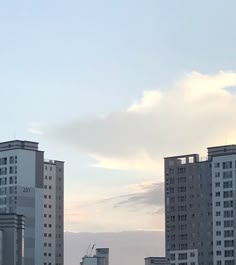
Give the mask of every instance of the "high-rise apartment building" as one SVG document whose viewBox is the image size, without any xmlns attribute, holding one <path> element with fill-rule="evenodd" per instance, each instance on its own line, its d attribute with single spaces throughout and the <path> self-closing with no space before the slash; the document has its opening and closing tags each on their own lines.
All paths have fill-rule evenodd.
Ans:
<svg viewBox="0 0 236 265">
<path fill-rule="evenodd" d="M 221 146 L 208 148 L 208 158 L 204 160 L 199 159 L 199 155 L 197 154 L 169 157 L 165 158 L 165 201 L 166 231 L 166 256 L 170 264 L 177 265 L 232 265 L 236 259 L 236 251 L 234 227 L 236 226 L 236 145 Z"/>
<path fill-rule="evenodd" d="M 64 163 L 60 161 L 47 160 L 49 161 L 44 161 L 44 260 L 43 265 L 63 265 L 64 256 L 64 252 L 63 248 L 64 244 L 64 235 L 63 237 L 64 229 L 64 223 L 63 219 L 64 213 Z"/>
<path fill-rule="evenodd" d="M 14 140 L 15 141 L 4 142 L 0 143 L 0 213 L 14 213 L 25 216 L 25 225 L 24 246 L 25 250 L 24 265 L 63 265 L 63 199 L 63 177 L 64 171 L 63 166 L 63 162 L 55 161 L 55 174 L 49 175 L 54 178 L 51 185 L 51 190 L 45 188 L 46 182 L 45 178 L 46 174 L 44 158 L 44 152 L 38 149 L 38 143 L 34 142 Z M 44 261 L 44 253 L 50 253 L 52 257 L 56 256 L 53 261 Z M 45 245 L 49 243 L 46 228 L 51 228 L 50 235 L 53 240 L 52 245 Z M 50 194 L 51 198 L 50 204 L 44 196 Z M 44 215 L 50 216 L 52 222 L 49 222 Z M 49 207 L 43 207 L 48 203 Z M 49 251 L 53 248 L 52 252 Z"/>
</svg>

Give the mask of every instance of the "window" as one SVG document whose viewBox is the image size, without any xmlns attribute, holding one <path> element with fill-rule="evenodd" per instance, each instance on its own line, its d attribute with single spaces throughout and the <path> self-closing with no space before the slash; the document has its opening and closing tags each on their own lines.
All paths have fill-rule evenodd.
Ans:
<svg viewBox="0 0 236 265">
<path fill-rule="evenodd" d="M 0 169 L 0 175 L 7 175 L 7 167 L 3 167 L 1 168 Z"/>
<path fill-rule="evenodd" d="M 224 211 L 224 218 L 232 218 L 233 216 L 233 210 L 226 210 L 228 211 Z"/>
<path fill-rule="evenodd" d="M 219 240 L 220 241 L 216 241 L 216 245 L 219 246 L 221 245 L 221 241 Z"/>
<path fill-rule="evenodd" d="M 225 198 L 232 198 L 233 196 L 233 191 L 224 191 L 223 196 Z"/>
<path fill-rule="evenodd" d="M 224 255 L 226 257 L 234 257 L 234 250 L 225 250 Z"/>
<path fill-rule="evenodd" d="M 14 156 L 10 156 L 10 161 L 9 162 L 10 164 L 14 164 L 15 163 L 14 160 L 15 157 Z"/>
<path fill-rule="evenodd" d="M 228 179 L 232 178 L 232 171 L 226 171 L 224 172 L 223 173 L 223 177 L 224 179 Z"/>
<path fill-rule="evenodd" d="M 234 260 L 226 260 L 225 263 L 225 265 L 234 265 Z"/>
<path fill-rule="evenodd" d="M 215 168 L 220 168 L 220 163 L 218 162 L 217 161 L 214 165 Z"/>
<path fill-rule="evenodd" d="M 217 256 L 220 256 L 221 255 L 221 251 L 217 250 L 216 253 Z"/>
<path fill-rule="evenodd" d="M 216 221 L 216 226 L 221 226 L 221 221 Z"/>
<path fill-rule="evenodd" d="M 188 247 L 188 245 L 186 244 L 179 244 L 180 251 L 181 250 L 186 250 Z"/>
<path fill-rule="evenodd" d="M 216 197 L 220 197 L 220 192 L 216 192 L 215 195 Z"/>
<path fill-rule="evenodd" d="M 181 221 L 186 221 L 187 219 L 187 215 L 186 214 L 184 215 L 178 215 L 178 220 Z"/>
<path fill-rule="evenodd" d="M 178 192 L 186 192 L 186 187 L 178 187 Z"/>
<path fill-rule="evenodd" d="M 221 231 L 216 231 L 216 236 L 220 236 L 221 235 Z"/>
<path fill-rule="evenodd" d="M 215 187 L 220 187 L 220 182 L 216 182 L 215 185 Z"/>
<path fill-rule="evenodd" d="M 232 183 L 233 185 L 232 181 L 226 181 L 224 183 L 223 181 L 223 186 L 224 190 L 226 188 L 232 188 Z"/>
<path fill-rule="evenodd" d="M 0 165 L 6 165 L 7 163 L 7 157 L 2 157 L 4 158 L 0 158 Z"/>
<path fill-rule="evenodd" d="M 186 196 L 184 195 L 182 196 L 178 196 L 178 202 L 185 202 L 186 200 Z"/>
<path fill-rule="evenodd" d="M 216 216 L 220 216 L 221 214 L 221 212 L 220 211 L 216 211 Z"/>
<path fill-rule="evenodd" d="M 223 165 L 223 169 L 227 169 L 232 168 L 232 161 L 225 161 L 227 162 L 223 162 L 222 167 Z"/>
<path fill-rule="evenodd" d="M 227 220 L 225 221 L 224 222 L 224 227 L 233 227 L 233 220 Z"/>
<path fill-rule="evenodd" d="M 178 211 L 181 212 L 187 211 L 187 208 L 185 204 L 184 206 L 180 206 L 178 207 Z M 59 199 L 59 198 L 58 197 L 58 199 Z"/>
<path fill-rule="evenodd" d="M 9 170 L 9 174 L 14 174 L 15 172 L 14 168 L 15 169 L 13 166 L 10 166 Z"/>
<path fill-rule="evenodd" d="M 179 253 L 178 255 L 178 259 L 181 260 L 186 260 L 187 258 L 187 253 Z"/>
<path fill-rule="evenodd" d="M 184 167 L 180 168 L 177 168 L 177 173 L 181 174 L 186 172 L 186 168 L 182 168 Z"/>
<path fill-rule="evenodd" d="M 224 247 L 234 247 L 234 240 L 225 240 L 224 243 Z"/>
<path fill-rule="evenodd" d="M 187 240 L 187 234 L 181 234 L 183 235 L 179 235 L 179 239 L 182 240 Z"/>
<path fill-rule="evenodd" d="M 218 200 L 215 204 L 216 207 L 219 207 L 221 204 L 220 200 L 219 202 Z"/>
<path fill-rule="evenodd" d="M 171 260 L 175 260 L 175 254 L 171 254 L 170 257 Z"/>
<path fill-rule="evenodd" d="M 14 181 L 13 177 L 10 177 L 9 180 L 9 184 L 13 184 L 14 182 Z"/>
<path fill-rule="evenodd" d="M 227 237 L 233 237 L 234 235 L 234 231 L 232 230 L 226 230 L 228 231 L 224 231 L 224 236 Z"/>
<path fill-rule="evenodd" d="M 233 207 L 233 201 L 231 200 L 229 201 L 224 201 L 224 208 L 229 208 Z"/>
</svg>

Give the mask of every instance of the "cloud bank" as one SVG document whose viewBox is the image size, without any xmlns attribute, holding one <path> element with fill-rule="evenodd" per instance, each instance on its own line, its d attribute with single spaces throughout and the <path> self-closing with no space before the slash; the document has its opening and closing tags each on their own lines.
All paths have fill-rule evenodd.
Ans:
<svg viewBox="0 0 236 265">
<path fill-rule="evenodd" d="M 130 186 L 130 193 L 125 194 L 118 196 L 110 197 L 82 202 L 83 201 L 77 200 L 66 205 L 65 211 L 66 221 L 70 231 L 76 231 L 77 227 L 83 230 L 84 224 L 89 225 L 96 231 L 103 231 L 104 227 L 113 229 L 116 231 L 118 227 L 122 227 L 123 231 L 128 229 L 127 223 L 137 230 L 145 230 L 149 229 L 161 231 L 163 230 L 163 226 L 164 220 L 163 216 L 164 210 L 164 183 L 148 182 Z M 135 222 L 141 216 L 148 216 L 143 221 Z M 124 225 L 123 218 L 126 217 L 126 222 Z M 94 219 L 96 220 L 96 224 L 92 224 Z M 91 216 L 93 216 L 92 223 L 91 220 Z M 109 214 L 112 213 L 112 216 Z"/>
<path fill-rule="evenodd" d="M 158 183 L 155 182 L 151 183 L 143 183 L 135 185 L 136 192 L 131 193 L 126 195 L 116 197 L 107 199 L 107 201 L 116 201 L 114 205 L 115 208 L 120 207 L 130 207 L 133 209 L 139 207 L 148 207 L 152 206 L 156 209 L 153 213 L 163 213 L 164 203 L 164 183 Z"/>
<path fill-rule="evenodd" d="M 224 72 L 222 71 L 215 74 L 209 75 L 193 72 L 185 76 L 180 80 L 176 81 L 171 87 L 145 91 L 141 99 L 136 101 L 123 111 L 113 112 L 93 119 L 83 120 L 79 120 L 59 126 L 46 132 L 47 136 L 52 137 L 59 143 L 72 146 L 96 159 L 95 166 L 115 169 L 138 170 L 161 172 L 163 165 L 162 160 L 164 156 L 168 156 L 175 155 L 180 153 L 205 151 L 206 146 L 226 144 L 226 137 L 229 143 L 236 142 L 236 125 L 235 121 L 236 107 L 236 96 L 230 88 L 236 86 L 236 72 Z"/>
</svg>

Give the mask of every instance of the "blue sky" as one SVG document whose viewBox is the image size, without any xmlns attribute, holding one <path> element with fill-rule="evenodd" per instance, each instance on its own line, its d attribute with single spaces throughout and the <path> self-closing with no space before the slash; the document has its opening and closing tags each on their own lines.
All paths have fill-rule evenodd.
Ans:
<svg viewBox="0 0 236 265">
<path fill-rule="evenodd" d="M 170 153 L 200 151 L 204 151 L 205 145 L 224 143 L 225 136 L 234 141 L 234 126 L 225 117 L 233 111 L 234 96 L 230 94 L 222 94 L 219 90 L 236 86 L 234 74 L 236 66 L 235 54 L 236 40 L 235 31 L 236 23 L 235 14 L 236 4 L 234 0 L 220 1 L 155 0 L 143 1 L 139 0 L 99 1 L 14 1 L 1 3 L 0 12 L 0 78 L 2 121 L 0 136 L 3 141 L 16 138 L 40 141 L 40 148 L 46 151 L 46 157 L 66 160 L 66 201 L 67 213 L 74 212 L 67 219 L 66 229 L 70 231 L 104 231 L 142 229 L 163 229 L 163 222 L 155 223 L 158 216 L 152 214 L 162 206 L 159 197 L 149 203 L 140 203 L 118 207 L 114 206 L 126 195 L 129 201 L 139 193 L 150 195 L 154 183 L 163 181 L 162 157 Z M 175 91 L 184 96 L 179 98 L 181 107 L 191 106 L 182 100 L 193 89 L 194 96 L 204 86 L 203 110 L 210 114 L 208 121 L 213 121 L 218 130 L 217 110 L 209 101 L 208 88 L 215 92 L 210 96 L 219 103 L 232 101 L 228 109 L 222 106 L 220 117 L 225 120 L 225 130 L 213 137 L 213 132 L 209 130 L 201 143 L 201 148 L 190 141 L 188 147 L 181 150 L 184 132 L 180 131 L 174 138 L 180 144 L 165 149 L 159 142 L 155 143 L 155 133 L 160 139 L 173 129 L 164 126 L 163 131 L 158 129 L 174 114 L 167 110 L 173 108 L 179 116 L 183 115 L 180 106 L 167 95 L 169 90 L 175 96 Z M 190 121 L 196 118 L 196 124 L 202 126 L 198 99 L 191 105 L 196 107 L 190 110 L 190 119 L 184 123 L 185 130 L 199 130 Z M 142 99 L 146 105 L 154 107 L 145 118 L 127 111 L 129 108 L 143 111 Z M 115 202 L 108 205 L 99 201 L 115 197 Z M 124 217 L 132 221 L 125 224 L 121 221 Z M 97 210 L 96 220 L 90 216 Z M 155 117 L 156 109 L 162 113 Z M 155 124 L 155 120 L 159 121 L 157 131 Z M 140 217 L 144 220 L 141 224 L 137 221 Z M 171 104 L 167 109 L 160 106 Z M 151 147 L 152 143 L 156 150 L 156 154 Z M 197 78 L 193 72 L 199 72 Z M 223 82 L 219 89 L 218 82 Z M 145 98 L 144 91 L 148 91 Z M 43 131 L 42 135 L 36 131 Z M 153 167 L 156 162 L 157 168 Z"/>
</svg>

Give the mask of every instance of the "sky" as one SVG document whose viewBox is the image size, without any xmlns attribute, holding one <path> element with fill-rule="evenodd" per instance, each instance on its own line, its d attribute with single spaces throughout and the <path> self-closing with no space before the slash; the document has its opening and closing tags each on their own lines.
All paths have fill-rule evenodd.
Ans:
<svg viewBox="0 0 236 265">
<path fill-rule="evenodd" d="M 40 150 L 45 150 L 45 157 L 65 161 L 65 230 L 69 232 L 113 232 L 137 230 L 154 231 L 164 231 L 163 157 L 187 153 L 199 153 L 204 157 L 208 146 L 236 143 L 236 124 L 233 119 L 236 113 L 236 57 L 235 53 L 236 41 L 236 20 L 235 16 L 236 4 L 234 0 L 219 1 L 187 0 L 142 0 L 46 1 L 2 1 L 0 8 L 0 78 L 2 122 L 0 140 L 23 139 L 40 142 Z"/>
</svg>

